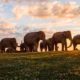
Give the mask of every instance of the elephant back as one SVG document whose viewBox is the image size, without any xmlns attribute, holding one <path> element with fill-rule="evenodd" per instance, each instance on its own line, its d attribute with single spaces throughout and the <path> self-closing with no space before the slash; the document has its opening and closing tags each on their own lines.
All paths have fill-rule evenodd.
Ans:
<svg viewBox="0 0 80 80">
<path fill-rule="evenodd" d="M 73 43 L 80 43 L 80 35 L 77 35 L 73 37 Z"/>
<path fill-rule="evenodd" d="M 24 37 L 24 43 L 30 44 L 34 42 L 35 42 L 36 37 L 36 33 L 34 32 L 33 32 L 26 34 Z"/>
<path fill-rule="evenodd" d="M 80 39 L 80 35 L 77 35 L 72 38 L 74 39 Z"/>
<path fill-rule="evenodd" d="M 44 32 L 40 31 L 39 32 L 35 32 L 27 33 L 24 37 L 24 42 L 28 44 L 33 44 L 37 42 L 38 44 L 39 40 L 40 40 L 44 38 L 45 40 L 45 36 Z"/>
<path fill-rule="evenodd" d="M 57 32 L 53 34 L 52 38 L 56 38 L 57 39 L 62 37 L 63 39 L 64 34 L 61 32 Z"/>
</svg>

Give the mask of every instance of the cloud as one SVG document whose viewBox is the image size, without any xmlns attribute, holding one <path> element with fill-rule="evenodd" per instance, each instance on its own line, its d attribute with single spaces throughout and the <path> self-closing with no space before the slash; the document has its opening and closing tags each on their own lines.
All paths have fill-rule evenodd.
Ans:
<svg viewBox="0 0 80 80">
<path fill-rule="evenodd" d="M 16 29 L 14 24 L 6 23 L 0 23 L 0 33 L 4 35 L 12 33 L 15 33 L 16 31 Z"/>
<path fill-rule="evenodd" d="M 53 3 L 49 2 L 45 3 L 39 3 L 41 4 L 37 3 L 39 4 L 35 3 L 31 4 L 33 5 L 25 6 L 20 6 L 22 5 L 14 6 L 14 7 L 12 11 L 15 15 L 18 19 L 19 18 L 23 16 L 24 15 L 26 15 L 40 18 L 50 17 L 57 18 L 72 18 L 70 19 L 75 18 L 79 16 L 80 16 L 80 7 L 77 3 L 72 1 L 73 2 L 70 2 L 63 4 L 61 2 L 57 1 L 53 1 Z"/>
<path fill-rule="evenodd" d="M 50 17 L 51 15 L 51 7 L 53 7 L 49 5 L 51 4 L 46 4 L 42 5 L 44 4 L 40 4 L 38 5 L 33 5 L 29 7 L 28 8 L 28 14 L 35 17 L 42 17 L 40 18 Z"/>
<path fill-rule="evenodd" d="M 27 8 L 24 6 L 18 6 L 18 5 L 14 7 L 12 11 L 16 18 L 20 19 L 22 16 L 27 14 Z"/>
<path fill-rule="evenodd" d="M 50 20 L 52 19 L 48 19 L 47 18 L 48 22 L 45 20 L 47 19 L 43 20 L 43 24 L 42 22 L 35 23 L 37 22 L 31 23 L 29 22 L 27 25 L 31 27 L 35 27 L 44 28 L 45 27 L 49 29 L 52 27 L 54 28 L 55 27 L 68 26 L 72 26 L 77 25 L 77 20 L 76 22 L 71 20 L 72 19 L 56 19 L 54 22 L 54 19 Z"/>
<path fill-rule="evenodd" d="M 18 5 L 14 6 L 14 7 L 12 11 L 16 18 L 20 19 L 22 16 L 27 16 L 40 17 L 46 17 L 50 16 L 51 12 L 48 8 L 49 7 L 42 6 L 42 8 L 40 4 L 40 6 L 38 5 L 36 5 L 32 6 L 34 5 L 30 6 L 23 6 Z"/>
<path fill-rule="evenodd" d="M 18 3 L 19 4 L 25 2 L 35 2 L 33 3 L 38 2 L 43 2 L 48 0 L 0 0 L 0 2 L 6 3 L 11 2 Z"/>
<path fill-rule="evenodd" d="M 53 12 L 53 15 L 58 16 L 56 17 L 69 18 L 74 18 L 79 16 L 80 14 L 79 6 L 75 3 L 77 2 L 69 2 L 64 4 L 58 3 L 55 5 L 53 5 L 53 10 L 52 8 Z"/>
<path fill-rule="evenodd" d="M 44 3 L 38 4 L 40 3 L 35 3 L 35 2 L 30 4 L 26 3 L 25 3 L 26 5 L 19 4 L 19 2 L 18 2 L 15 4 L 13 5 L 12 10 L 13 16 L 9 18 L 4 18 L 3 15 L 1 19 L 0 17 L 0 33 L 3 35 L 9 35 L 7 36 L 11 35 L 9 36 L 16 35 L 18 37 L 24 36 L 27 33 L 32 31 L 36 31 L 41 30 L 45 32 L 47 37 L 47 38 L 52 36 L 53 33 L 58 31 L 63 30 L 71 29 L 71 30 L 73 33 L 73 35 L 77 33 L 77 30 L 79 34 L 79 29 L 80 28 L 76 29 L 73 29 L 73 27 L 77 27 L 78 25 L 78 28 L 80 25 L 80 20 L 77 20 L 78 17 L 79 19 L 80 13 L 80 7 L 77 3 L 73 2 L 71 2 L 65 3 L 65 4 L 58 1 L 53 1 L 52 3 L 50 2 Z M 20 25 L 26 25 L 27 23 L 27 26 L 25 28 L 19 27 L 21 29 L 17 29 L 17 27 L 15 28 L 15 24 L 17 25 L 19 24 Z M 16 1 L 17 0 L 13 0 L 14 2 L 15 3 Z M 26 23 L 24 23 L 20 21 L 24 21 Z M 11 23 L 16 23 L 14 24 L 13 24 Z M 26 19 L 23 18 L 25 17 Z M 27 0 L 29 1 L 31 0 Z M 1 11 L 3 11 L 2 9 Z M 23 3 L 23 0 L 22 1 Z M 1 27 L 2 26 L 4 27 Z"/>
<path fill-rule="evenodd" d="M 42 18 L 43 17 L 51 17 L 56 18 L 54 17 L 61 18 L 75 18 L 79 16 L 80 16 L 80 6 L 77 6 L 79 5 L 75 3 L 77 2 L 70 2 L 63 4 L 57 1 L 58 2 L 53 1 L 55 2 L 51 3 L 50 2 L 48 3 L 37 5 L 35 5 L 35 4 L 29 7 L 29 13 L 30 15 L 36 17 L 34 16 Z"/>
</svg>

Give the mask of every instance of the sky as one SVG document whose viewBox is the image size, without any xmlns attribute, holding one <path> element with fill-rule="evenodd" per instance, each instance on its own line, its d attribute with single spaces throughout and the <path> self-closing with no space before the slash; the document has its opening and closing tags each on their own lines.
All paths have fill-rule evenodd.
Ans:
<svg viewBox="0 0 80 80">
<path fill-rule="evenodd" d="M 80 0 L 0 0 L 0 41 L 2 38 L 9 37 L 16 37 L 18 43 L 21 43 L 19 42 L 23 41 L 24 35 L 28 33 L 29 32 L 39 31 L 41 30 L 45 32 L 46 36 L 46 38 L 49 38 L 56 32 L 70 30 L 72 34 L 72 36 L 74 36 L 78 34 L 80 34 Z"/>
</svg>

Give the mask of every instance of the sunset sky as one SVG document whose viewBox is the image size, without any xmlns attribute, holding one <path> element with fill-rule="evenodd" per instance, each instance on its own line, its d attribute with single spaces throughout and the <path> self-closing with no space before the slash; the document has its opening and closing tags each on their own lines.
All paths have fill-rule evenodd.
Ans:
<svg viewBox="0 0 80 80">
<path fill-rule="evenodd" d="M 16 37 L 17 41 L 20 42 L 22 41 L 20 40 L 23 40 L 24 35 L 29 32 L 42 30 L 43 31 L 46 33 L 46 38 L 52 37 L 53 33 L 60 31 L 69 30 L 72 32 L 72 36 L 79 34 L 80 34 L 80 0 L 0 0 L 0 40 L 5 37 Z"/>
</svg>

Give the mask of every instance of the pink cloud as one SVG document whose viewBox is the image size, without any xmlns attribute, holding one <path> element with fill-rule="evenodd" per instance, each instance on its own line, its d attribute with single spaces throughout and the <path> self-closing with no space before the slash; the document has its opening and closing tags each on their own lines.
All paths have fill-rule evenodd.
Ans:
<svg viewBox="0 0 80 80">
<path fill-rule="evenodd" d="M 68 18 L 72 19 L 77 17 L 80 16 L 80 9 L 79 11 L 80 7 L 76 2 L 70 2 L 63 4 L 57 1 L 52 2 L 54 3 L 49 2 L 42 4 L 44 3 L 39 3 L 41 4 L 37 3 L 39 4 L 35 3 L 33 4 L 28 6 L 24 5 L 26 6 L 20 5 L 15 6 L 17 5 L 15 5 L 12 11 L 14 15 L 18 18 L 20 18 L 25 15 L 26 17 L 26 15 L 34 17 L 43 18 L 51 17 L 56 18 L 63 18 L 70 19 Z"/>
<path fill-rule="evenodd" d="M 15 25 L 14 24 L 6 23 L 1 23 L 0 26 L 0 33 L 3 34 L 15 33 L 16 31 Z"/>
</svg>

